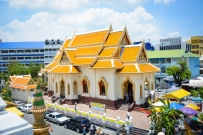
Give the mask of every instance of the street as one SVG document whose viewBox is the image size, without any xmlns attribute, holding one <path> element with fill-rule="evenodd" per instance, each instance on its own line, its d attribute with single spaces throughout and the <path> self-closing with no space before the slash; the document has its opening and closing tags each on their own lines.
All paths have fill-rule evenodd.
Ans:
<svg viewBox="0 0 203 135">
<path fill-rule="evenodd" d="M 69 129 L 65 129 L 63 126 L 59 126 L 54 123 L 50 122 L 48 123 L 51 124 L 53 129 L 53 133 L 51 134 L 56 135 L 82 135 L 82 133 L 78 133 L 75 131 Z M 30 114 L 24 113 L 24 115 L 23 119 L 27 121 L 31 124 L 35 123 L 34 122 L 33 114 Z M 108 129 L 103 129 L 103 131 L 105 134 L 106 135 L 115 135 L 115 131 L 107 130 Z M 89 135 L 89 133 L 86 134 Z M 47 122 L 46 119 L 45 121 Z"/>
</svg>

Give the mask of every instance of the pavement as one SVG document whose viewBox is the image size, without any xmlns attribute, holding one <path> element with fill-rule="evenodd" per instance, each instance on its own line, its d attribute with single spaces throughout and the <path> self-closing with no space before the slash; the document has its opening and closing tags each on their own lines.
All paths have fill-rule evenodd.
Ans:
<svg viewBox="0 0 203 135">
<path fill-rule="evenodd" d="M 149 130 L 150 124 L 150 118 L 147 118 L 147 114 L 135 111 L 131 111 L 133 112 L 130 112 L 130 114 L 133 118 L 133 126 L 141 129 Z M 119 116 L 121 121 L 122 120 L 125 121 L 126 117 L 127 111 L 123 110 L 116 110 L 106 109 L 106 117 L 110 117 L 116 119 L 117 119 L 117 116 Z M 78 109 L 82 111 L 87 112 L 90 110 L 91 110 L 93 114 L 103 115 L 104 112 L 96 111 L 91 109 L 88 105 L 80 103 L 78 103 L 77 106 Z M 49 101 L 47 102 L 51 103 L 51 98 L 47 96 L 43 96 L 44 100 L 45 101 Z M 73 108 L 74 110 L 75 106 L 76 105 L 69 105 L 66 107 Z"/>
<path fill-rule="evenodd" d="M 59 126 L 56 124 L 51 122 L 47 122 L 52 125 L 53 131 L 52 135 L 82 135 L 82 133 L 77 133 L 76 131 L 68 129 L 65 129 L 64 126 Z M 28 121 L 28 123 L 32 125 L 34 122 L 33 114 L 30 114 L 24 113 L 23 119 L 27 121 Z M 105 134 L 103 135 L 116 135 L 116 132 L 114 130 L 106 129 L 102 129 L 102 130 Z M 88 135 L 89 135 L 89 133 L 85 134 Z"/>
</svg>

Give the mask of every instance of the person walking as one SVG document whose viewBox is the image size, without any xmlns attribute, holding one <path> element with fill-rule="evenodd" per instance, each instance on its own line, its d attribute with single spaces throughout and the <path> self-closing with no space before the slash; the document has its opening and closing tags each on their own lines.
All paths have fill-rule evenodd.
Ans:
<svg viewBox="0 0 203 135">
<path fill-rule="evenodd" d="M 52 135 L 53 131 L 52 125 L 50 123 L 49 125 L 49 134 Z"/>
<path fill-rule="evenodd" d="M 86 135 L 86 127 L 84 127 L 83 130 L 83 135 Z"/>
</svg>

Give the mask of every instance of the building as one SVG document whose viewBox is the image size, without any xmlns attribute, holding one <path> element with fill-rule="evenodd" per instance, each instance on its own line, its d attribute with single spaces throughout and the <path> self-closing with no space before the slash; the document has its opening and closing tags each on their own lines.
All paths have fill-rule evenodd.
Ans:
<svg viewBox="0 0 203 135">
<path fill-rule="evenodd" d="M 200 57 L 203 53 L 203 36 L 192 36 L 190 41 L 191 43 L 191 52 L 195 54 L 198 54 Z"/>
<path fill-rule="evenodd" d="M 28 97 L 31 97 L 32 98 L 34 93 L 34 89 L 35 89 L 37 85 L 35 83 L 32 79 L 30 75 L 25 75 L 17 76 L 13 75 L 15 76 L 10 76 L 10 80 L 11 82 L 9 86 L 9 90 L 10 89 L 12 94 L 11 97 L 15 99 L 23 101 L 27 101 Z"/>
<path fill-rule="evenodd" d="M 23 64 L 24 65 L 28 65 L 32 62 L 42 64 L 44 63 L 44 42 L 38 41 L 40 42 L 0 42 L 1 43 L 0 49 L 1 47 L 0 58 L 0 71 L 3 72 L 8 72 L 7 65 L 9 62 L 13 61 L 17 61 Z"/>
<path fill-rule="evenodd" d="M 46 39 L 45 41 L 44 48 L 44 64 L 47 65 L 53 60 L 53 56 L 54 57 L 61 46 L 63 42 L 60 40 L 59 39 L 55 40 L 54 39 L 50 40 Z"/>
<path fill-rule="evenodd" d="M 4 72 L 8 72 L 7 65 L 10 61 L 17 61 L 24 65 L 28 65 L 32 62 L 34 63 L 43 64 L 47 65 L 48 64 L 52 61 L 54 56 L 55 56 L 57 51 L 58 51 L 61 46 L 63 42 L 60 40 L 59 39 L 55 40 L 54 39 L 50 40 L 46 39 L 45 41 L 31 42 L 1 42 L 1 39 L 0 42 L 0 71 Z"/>
<path fill-rule="evenodd" d="M 45 72 L 48 72 L 48 89 L 53 92 L 55 97 L 63 98 L 61 103 L 73 104 L 76 102 L 81 102 L 89 104 L 91 102 L 106 104 L 106 108 L 117 109 L 120 102 L 129 97 L 129 104 L 134 102 L 139 105 L 145 103 L 145 99 L 144 90 L 154 90 L 154 78 L 155 72 L 159 72 L 159 69 L 148 62 L 148 57 L 143 43 L 136 45 L 130 45 L 132 44 L 126 28 L 119 31 L 113 31 L 111 25 L 109 28 L 93 32 L 79 34 L 75 34 L 72 39 L 67 39 L 63 44 L 59 51 L 54 58 L 54 60 L 50 64 L 46 66 Z"/>
<path fill-rule="evenodd" d="M 164 78 L 168 76 L 164 73 L 164 72 L 166 68 L 173 65 L 177 65 L 177 61 L 182 60 L 188 61 L 187 62 L 190 70 L 191 70 L 193 78 L 199 75 L 200 66 L 199 61 L 199 56 L 196 55 L 190 52 L 188 52 L 182 49 L 178 49 L 180 50 L 167 50 L 151 51 L 147 51 L 147 54 L 150 62 L 161 69 L 160 72 L 155 74 L 155 78 Z M 172 85 L 171 83 L 170 85 Z"/>
<path fill-rule="evenodd" d="M 0 122 L 1 120 L 0 125 L 0 134 L 3 135 L 33 135 L 33 130 L 32 125 L 31 125 L 26 121 L 17 115 L 13 113 L 6 110 L 4 110 L 7 105 L 6 104 L 2 98 L 0 96 Z"/>
<path fill-rule="evenodd" d="M 178 38 L 172 38 L 160 39 L 160 44 L 159 49 L 162 50 L 168 50 L 181 49 L 181 37 L 176 37 Z"/>
<path fill-rule="evenodd" d="M 148 50 L 154 51 L 155 49 L 155 47 L 150 44 L 152 43 L 148 42 L 145 42 L 145 49 Z M 134 46 L 135 45 L 142 43 L 142 41 L 138 41 L 140 42 L 133 42 Z"/>
</svg>

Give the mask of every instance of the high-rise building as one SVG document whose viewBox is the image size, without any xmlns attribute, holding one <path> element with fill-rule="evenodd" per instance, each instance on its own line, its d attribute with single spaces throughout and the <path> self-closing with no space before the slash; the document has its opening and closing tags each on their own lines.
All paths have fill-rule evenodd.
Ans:
<svg viewBox="0 0 203 135">
<path fill-rule="evenodd" d="M 203 53 L 203 36 L 192 36 L 190 41 L 191 45 L 191 51 L 192 53 L 197 54 L 201 56 Z"/>
<path fill-rule="evenodd" d="M 32 62 L 34 63 L 43 64 L 44 62 L 44 42 L 42 41 L 38 41 L 34 42 L 1 42 L 0 45 L 0 72 L 7 72 L 7 64 L 12 61 L 17 61 L 23 64 L 24 65 L 30 65 L 28 64 Z"/>
<path fill-rule="evenodd" d="M 181 49 L 181 37 L 176 37 L 178 38 L 172 38 L 160 39 L 160 44 L 159 49 L 162 50 L 168 50 Z"/>
<path fill-rule="evenodd" d="M 45 41 L 44 48 L 44 64 L 46 65 L 50 63 L 53 59 L 53 58 L 56 54 L 56 53 L 59 49 L 63 43 L 62 41 L 58 39 L 56 40 L 53 39 L 51 40 L 46 39 Z"/>
<path fill-rule="evenodd" d="M 155 49 L 155 47 L 149 42 L 145 42 L 145 49 L 151 51 L 149 50 L 154 51 Z M 137 41 L 139 42 L 133 42 L 134 46 L 135 45 L 137 44 L 138 45 L 143 42 L 141 41 Z"/>
</svg>

